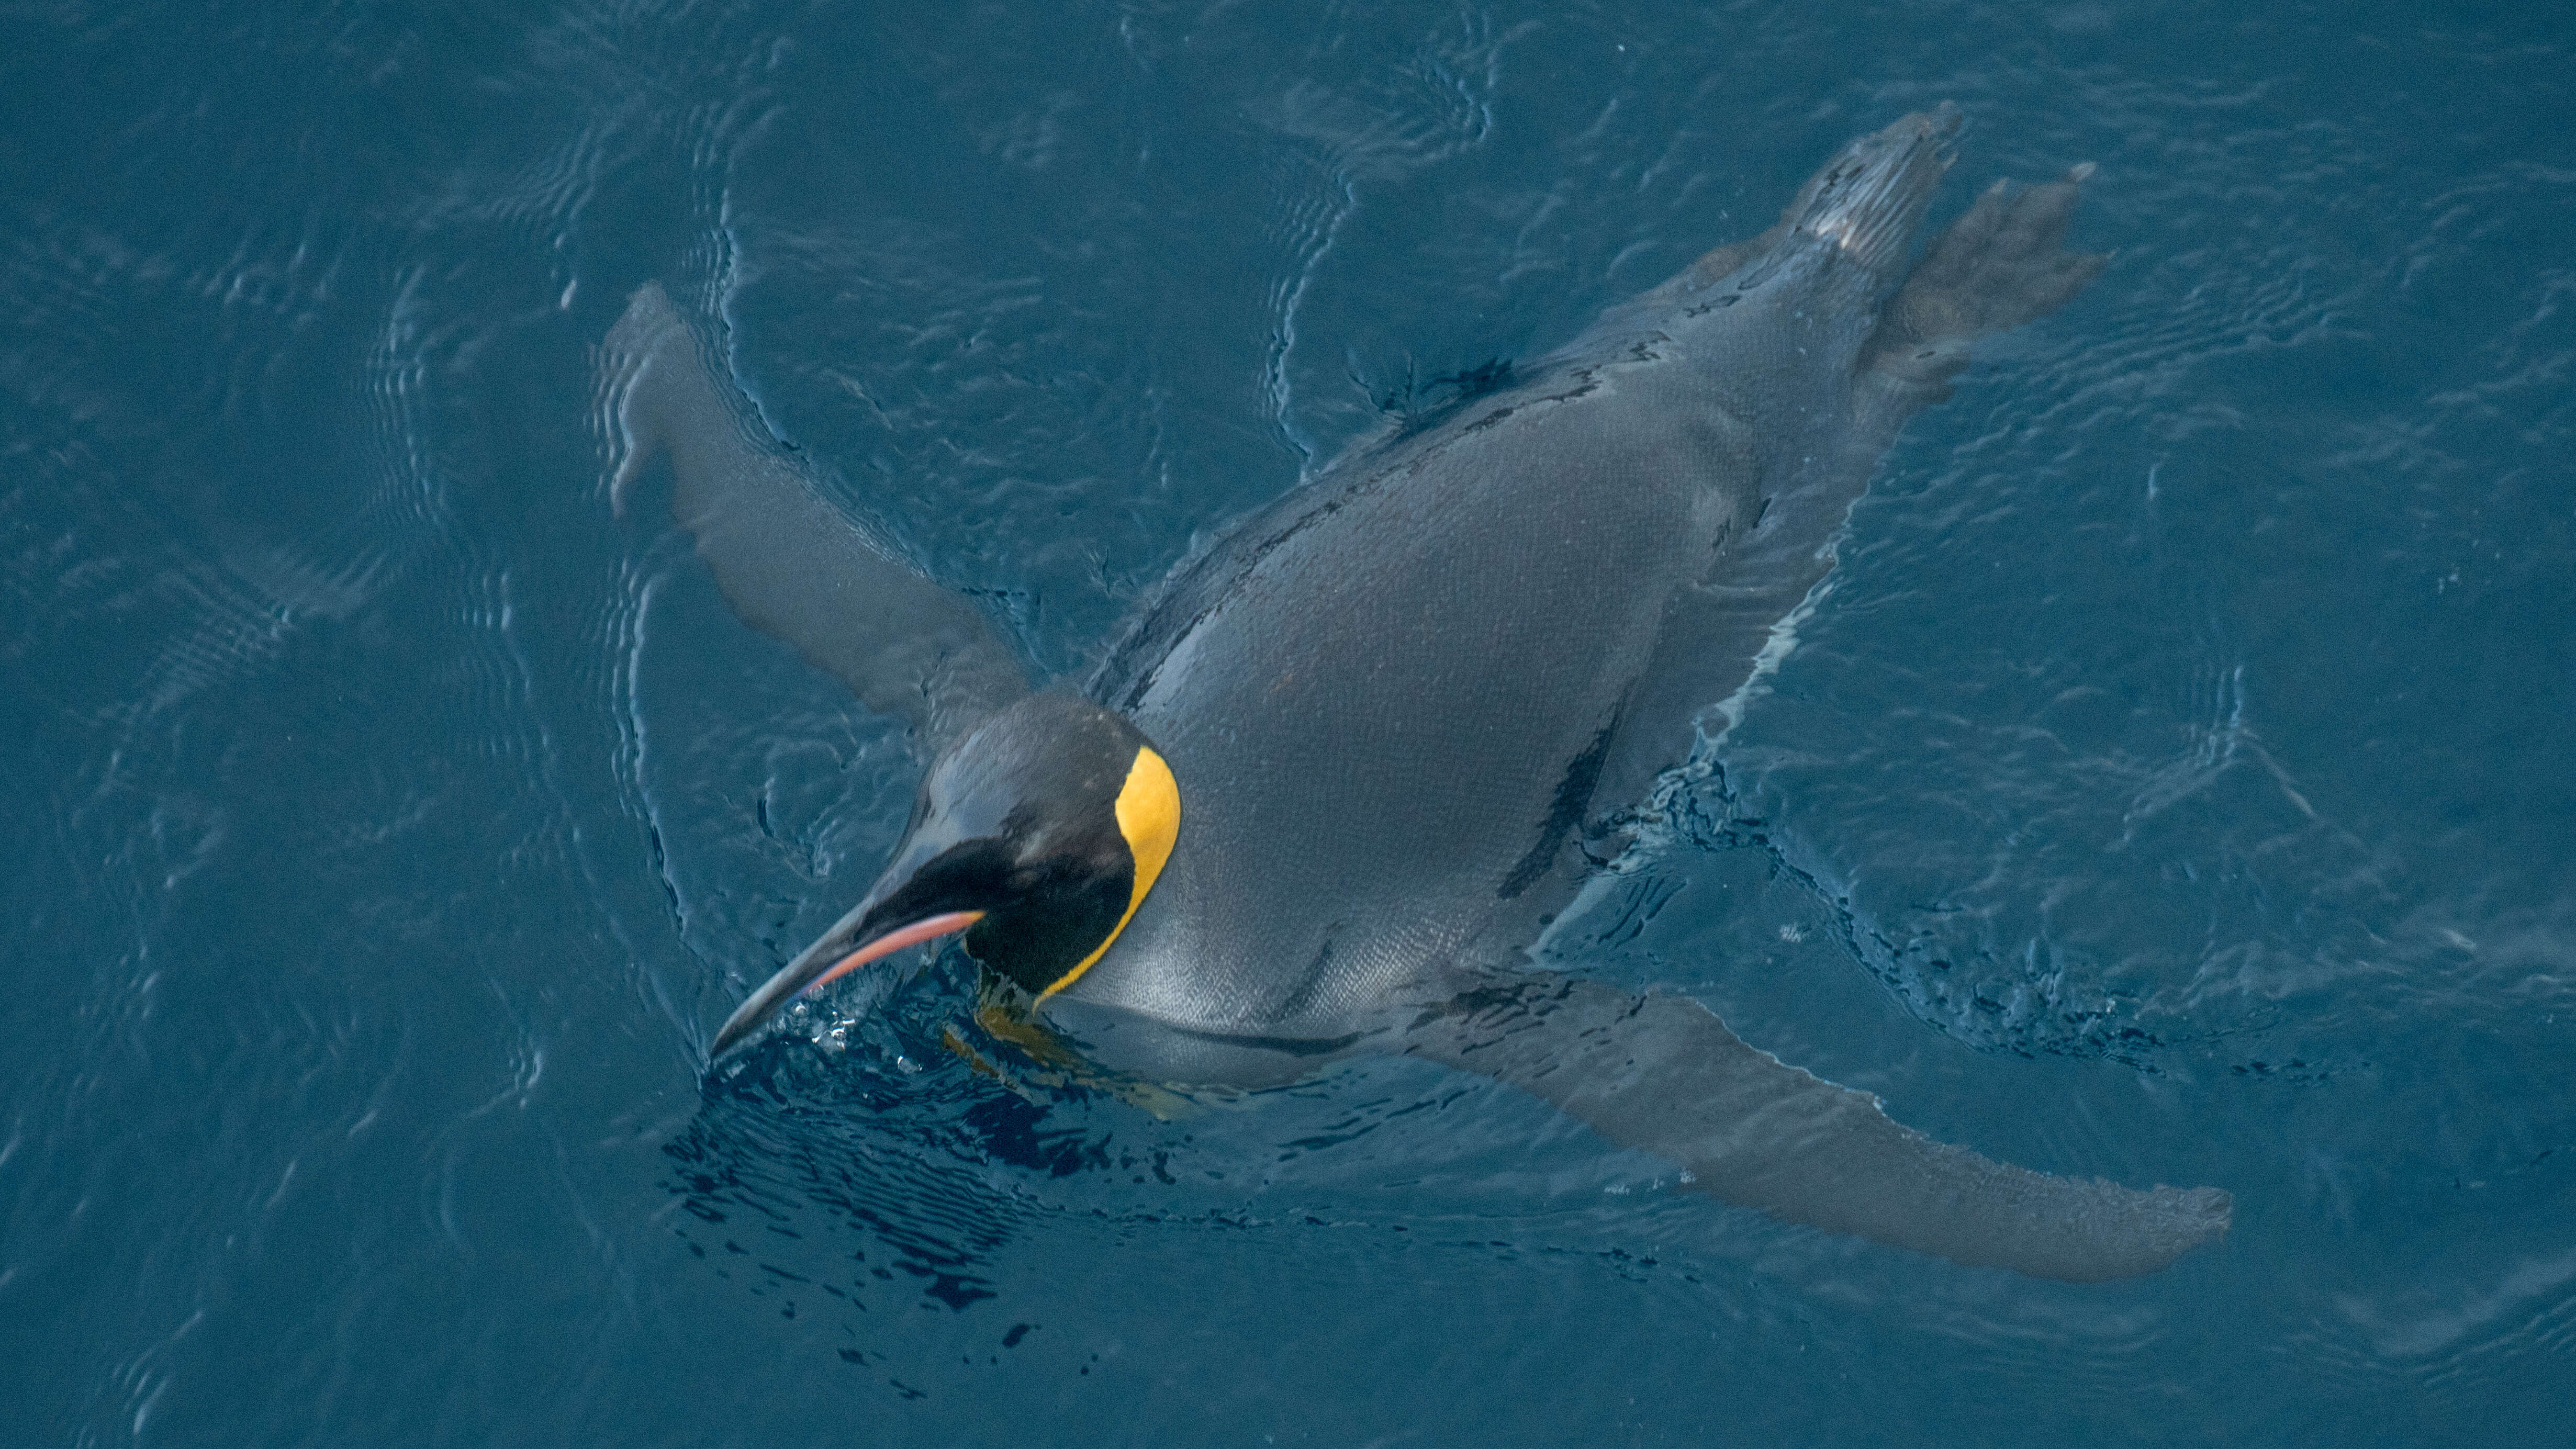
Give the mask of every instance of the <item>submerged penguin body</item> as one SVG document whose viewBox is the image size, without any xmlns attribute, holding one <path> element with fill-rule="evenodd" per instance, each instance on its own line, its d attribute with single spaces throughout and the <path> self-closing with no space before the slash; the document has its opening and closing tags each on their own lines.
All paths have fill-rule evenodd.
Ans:
<svg viewBox="0 0 2576 1449">
<path fill-rule="evenodd" d="M 1529 947 L 1610 855 L 1661 772 L 1686 758 L 1700 711 L 1742 696 L 1782 647 L 1783 628 L 1832 564 L 1830 541 L 1904 419 L 1944 395 L 1971 339 L 2053 311 L 2102 265 L 2059 246 L 2084 167 L 2055 184 L 1989 191 L 1911 266 L 1907 258 L 1957 123 L 1947 107 L 1855 141 L 1810 181 L 1774 228 L 1611 310 L 1572 344 L 1425 423 L 1363 444 L 1181 566 L 1111 649 L 1083 699 L 1026 693 L 1013 654 L 884 542 L 821 524 L 829 511 L 794 467 L 724 417 L 723 394 L 658 287 L 640 291 L 608 345 L 632 464 L 660 444 L 674 455 L 676 506 L 738 612 L 911 723 L 935 758 L 896 858 L 862 902 L 737 1009 L 714 1043 L 719 1058 L 801 993 L 906 946 L 956 933 L 1096 1062 L 1160 1081 L 1254 1085 L 1291 1079 L 1352 1050 L 1401 1051 L 1495 1077 L 1546 1099 L 1614 1141 L 1668 1157 L 1698 1191 L 1775 1216 L 1973 1263 L 2077 1280 L 2147 1273 L 2227 1229 L 2227 1194 L 2050 1177 L 1929 1140 L 1889 1120 L 1872 1097 L 1827 1083 L 1743 1043 L 1705 1009 L 1532 968 Z"/>
</svg>

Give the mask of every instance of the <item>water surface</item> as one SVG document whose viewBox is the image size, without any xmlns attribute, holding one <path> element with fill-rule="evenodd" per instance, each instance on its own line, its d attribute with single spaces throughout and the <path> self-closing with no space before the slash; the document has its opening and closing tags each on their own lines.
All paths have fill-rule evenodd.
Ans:
<svg viewBox="0 0 2576 1449">
<path fill-rule="evenodd" d="M 11 4 L 0 87 L 0 774 L 11 1062 L 0 1107 L 0 1386 L 29 1444 L 1982 1443 L 2560 1441 L 2576 1341 L 2576 476 L 2576 38 L 2557 13 L 2399 5 L 1036 5 L 104 6 Z M 1698 996 L 1759 1046 L 1883 1098 L 1909 1125 L 2047 1171 L 2229 1187 L 2235 1233 L 2153 1279 L 2082 1288 L 1960 1268 L 1711 1206 L 1524 1097 L 1415 1062 L 1355 1063 L 1291 1090 L 1159 1116 L 1104 1094 L 980 1074 L 941 1043 L 974 1002 L 958 961 L 854 988 L 738 1078 L 702 1086 L 702 1050 L 730 1006 L 856 898 L 901 826 L 915 770 L 894 727 L 732 617 L 657 500 L 616 519 L 594 349 L 636 286 L 656 278 L 712 329 L 765 424 L 846 504 L 984 604 L 1046 677 L 1080 676 L 1122 614 L 1192 545 L 1462 372 L 1545 349 L 1711 245 L 1755 232 L 1844 138 L 1947 97 L 1969 117 L 1945 211 L 1988 183 L 2096 160 L 2075 242 L 2117 257 L 2073 307 L 1997 345 L 1888 457 L 1797 650 L 1717 751 L 1669 848 L 1552 943 L 1566 967 Z"/>
</svg>

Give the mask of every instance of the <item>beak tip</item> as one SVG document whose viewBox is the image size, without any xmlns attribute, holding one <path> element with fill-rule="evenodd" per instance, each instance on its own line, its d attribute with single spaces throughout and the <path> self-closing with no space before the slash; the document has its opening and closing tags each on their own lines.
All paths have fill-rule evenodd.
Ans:
<svg viewBox="0 0 2576 1449">
<path fill-rule="evenodd" d="M 722 1063 L 742 1042 L 750 1033 L 746 1030 L 737 1029 L 731 1021 L 718 1033 L 710 1049 L 706 1065 L 712 1068 Z"/>
<path fill-rule="evenodd" d="M 905 947 L 964 930 L 982 918 L 982 911 L 952 912 L 925 918 L 901 929 L 878 935 L 856 950 L 848 950 L 850 934 L 861 913 L 855 911 L 842 924 L 804 952 L 746 999 L 721 1026 L 709 1051 L 708 1066 L 710 1070 L 734 1050 L 751 1039 L 791 1000 L 852 970 Z"/>
<path fill-rule="evenodd" d="M 723 1062 L 726 1057 L 752 1040 L 776 1013 L 776 1002 L 766 990 L 743 1002 L 720 1027 L 709 1050 L 707 1065 L 710 1069 Z"/>
</svg>

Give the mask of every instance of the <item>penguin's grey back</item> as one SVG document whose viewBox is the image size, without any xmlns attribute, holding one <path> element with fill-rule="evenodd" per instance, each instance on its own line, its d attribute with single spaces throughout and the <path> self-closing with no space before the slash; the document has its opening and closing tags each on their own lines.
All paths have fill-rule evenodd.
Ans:
<svg viewBox="0 0 2576 1449">
<path fill-rule="evenodd" d="M 1769 632 L 1825 571 L 1823 549 L 1876 458 L 1853 459 L 1854 372 L 1942 164 L 1948 118 L 1927 118 L 1910 133 L 1865 138 L 1811 183 L 1777 233 L 1621 307 L 1506 390 L 1471 400 L 1435 426 L 1347 456 L 1181 570 L 1104 663 L 1093 696 L 1131 716 L 1171 761 L 1184 797 L 1182 837 L 1161 882 L 1109 954 L 1068 994 L 1200 1032 L 1322 1042 L 1362 1028 L 1417 981 L 1516 951 L 1571 891 L 1604 824 L 1690 747 L 1689 716 L 1748 677 Z"/>
</svg>

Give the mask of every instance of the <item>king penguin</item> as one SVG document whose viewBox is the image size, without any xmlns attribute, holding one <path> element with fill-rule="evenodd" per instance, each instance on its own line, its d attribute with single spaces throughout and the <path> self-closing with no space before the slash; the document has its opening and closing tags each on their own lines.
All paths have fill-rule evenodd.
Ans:
<svg viewBox="0 0 2576 1449">
<path fill-rule="evenodd" d="M 1787 621 L 1832 568 L 1834 536 L 1905 419 L 1946 395 L 1973 339 L 2055 311 L 2104 265 L 2062 245 L 2085 166 L 2050 184 L 1990 189 L 1915 259 L 1914 244 L 1959 122 L 1947 105 L 1851 142 L 1805 184 L 1769 232 L 1712 252 L 1481 395 L 1363 442 L 1177 568 L 1129 621 L 1082 692 L 1037 690 L 980 613 L 823 499 L 804 472 L 752 428 L 697 337 L 657 285 L 640 289 L 603 349 L 625 455 L 610 491 L 619 508 L 647 458 L 670 455 L 674 511 L 740 617 L 844 681 L 868 708 L 906 719 L 928 766 L 893 860 L 846 916 L 745 1000 L 713 1041 L 721 1060 L 799 995 L 910 946 L 952 935 L 993 974 L 1017 984 L 1049 1032 L 1111 1070 L 1161 1082 L 1268 1085 L 1362 1050 L 1413 1054 L 1533 1092 L 1614 1142 L 1667 1158 L 1694 1190 L 1789 1221 L 1979 1265 L 2074 1281 L 2147 1274 L 2227 1231 L 2228 1194 L 2046 1176 L 1929 1139 L 1889 1119 L 1874 1099 L 1779 1062 L 1687 998 L 1633 993 L 1533 963 L 1539 934 L 1632 839 L 1657 777 L 1685 761 L 1700 713 L 1739 696 L 1775 660 Z"/>
</svg>

